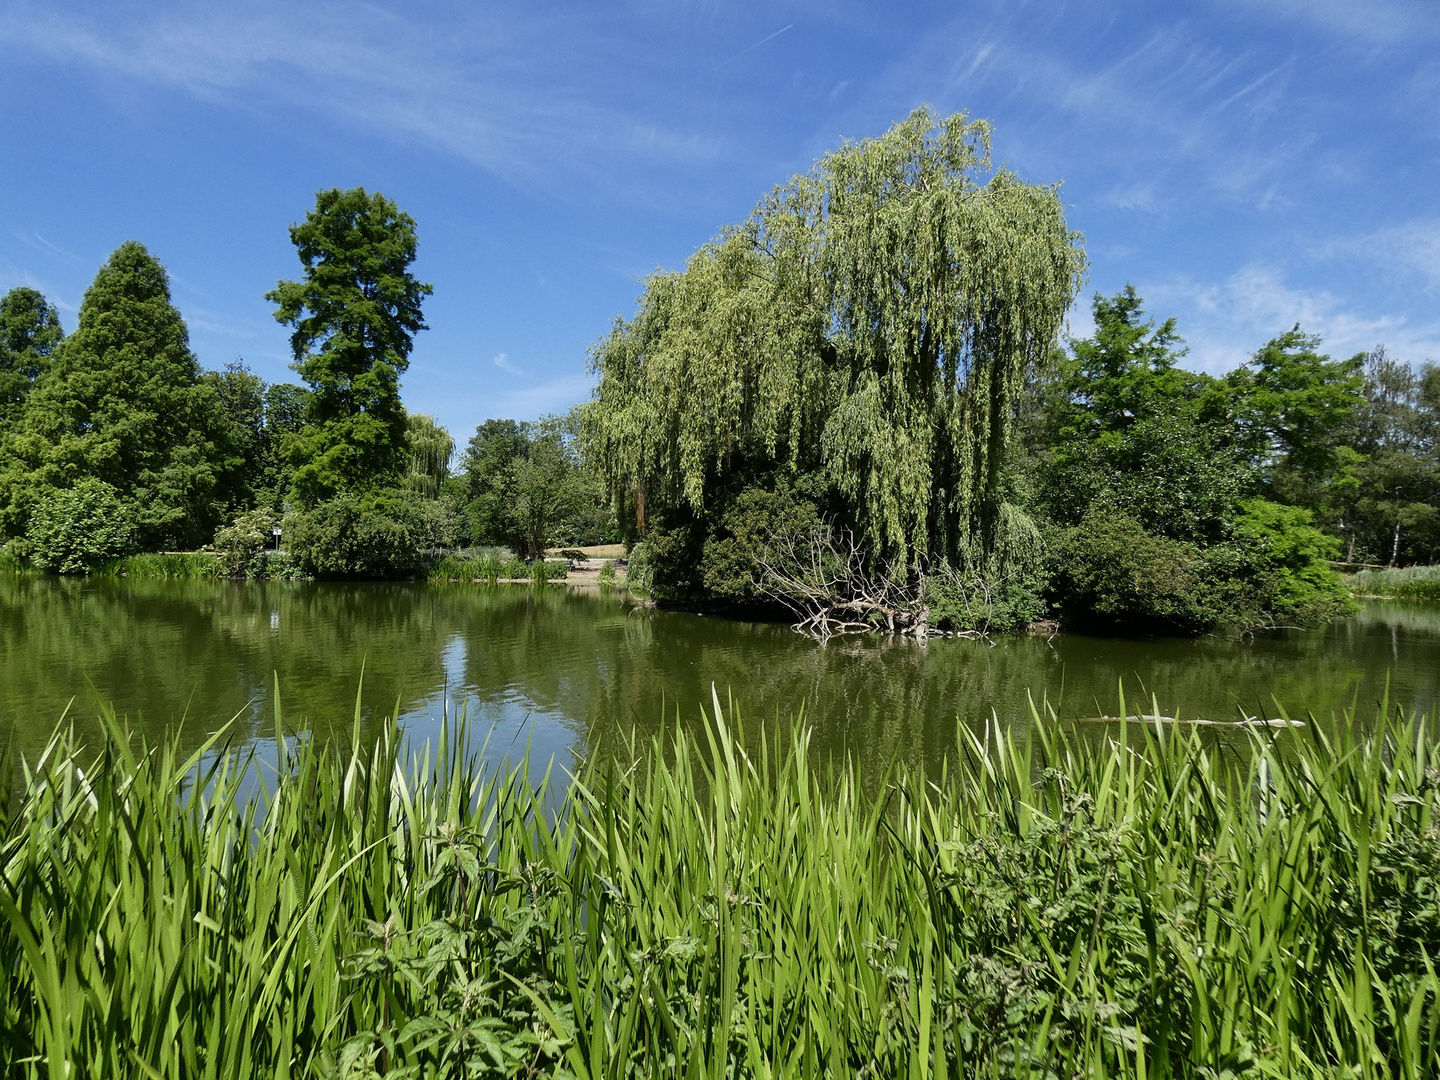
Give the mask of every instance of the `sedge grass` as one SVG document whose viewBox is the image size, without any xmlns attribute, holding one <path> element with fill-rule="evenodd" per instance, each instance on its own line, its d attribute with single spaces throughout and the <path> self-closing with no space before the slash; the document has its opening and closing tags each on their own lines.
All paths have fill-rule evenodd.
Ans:
<svg viewBox="0 0 1440 1080">
<path fill-rule="evenodd" d="M 1395 597 L 1399 598 L 1440 600 L 1440 566 L 1415 566 L 1403 568 L 1359 571 L 1348 580 L 1352 591 L 1360 595 Z"/>
<path fill-rule="evenodd" d="M 528 581 L 540 584 L 553 580 L 563 580 L 567 575 L 568 564 L 563 560 L 537 560 L 530 564 L 514 557 L 504 558 L 492 552 L 473 556 L 447 554 L 434 561 L 427 572 L 429 580 L 437 582 L 457 581 L 495 583 L 499 581 Z"/>
<path fill-rule="evenodd" d="M 150 552 L 130 555 L 111 561 L 97 572 L 109 576 L 172 579 L 216 579 L 222 576 L 223 570 L 220 556 L 211 552 Z"/>
<path fill-rule="evenodd" d="M 1342 718 L 1331 732 L 1255 732 L 1252 754 L 1218 752 L 1196 732 L 1119 724 L 1110 739 L 1078 738 L 1036 714 L 1029 742 L 961 732 L 961 754 L 936 783 L 891 774 L 873 799 L 853 766 L 816 767 L 800 724 L 789 740 L 743 748 L 735 717 L 716 700 L 700 741 L 679 732 L 641 758 L 595 755 L 561 791 L 526 783 L 526 767 L 485 769 L 462 731 L 410 754 L 391 730 L 363 748 L 358 713 L 352 749 L 279 741 L 259 795 L 247 786 L 256 760 L 224 751 L 220 734 L 190 756 L 134 738 L 108 717 L 104 743 L 84 749 L 62 731 L 20 777 L 21 794 L 0 823 L 0 1053 L 8 1076 L 250 1077 L 254 1076 L 897 1077 L 1432 1077 L 1440 1074 L 1440 773 L 1433 717 Z"/>
</svg>

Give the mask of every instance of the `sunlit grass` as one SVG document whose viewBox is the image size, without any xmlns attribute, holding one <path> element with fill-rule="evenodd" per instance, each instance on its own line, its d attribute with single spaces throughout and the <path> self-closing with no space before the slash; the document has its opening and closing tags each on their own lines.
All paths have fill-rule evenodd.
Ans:
<svg viewBox="0 0 1440 1080">
<path fill-rule="evenodd" d="M 131 737 L 109 718 L 104 744 L 81 748 L 62 731 L 19 779 L 23 793 L 0 822 L 0 1053 L 13 1076 L 544 1075 L 577 1076 L 1426 1077 L 1440 1075 L 1440 986 L 1432 962 L 1440 943 L 1440 779 L 1434 721 L 1381 713 L 1368 724 L 1255 732 L 1249 754 L 1218 749 L 1197 731 L 1132 724 L 1070 734 L 1036 714 L 1031 742 L 961 731 L 960 752 L 937 783 L 900 775 L 863 783 L 853 765 L 815 763 L 804 732 L 744 751 L 738 719 L 716 700 L 699 741 L 679 733 L 641 755 L 596 754 L 572 782 L 529 786 L 527 765 L 488 770 L 462 730 L 410 755 L 392 730 L 364 746 L 358 712 L 352 748 L 277 741 L 269 767 L 225 750 L 223 733 L 189 756 Z"/>
<path fill-rule="evenodd" d="M 1440 566 L 1416 566 L 1404 568 L 1359 571 L 1349 579 L 1350 588 L 1357 594 L 1403 598 L 1440 599 Z"/>
<path fill-rule="evenodd" d="M 539 560 L 529 564 L 515 557 L 492 553 L 477 555 L 444 555 L 432 563 L 428 571 L 428 580 L 440 582 L 458 581 L 495 583 L 499 581 L 527 580 L 538 583 L 566 579 L 568 566 L 564 560 Z"/>
<path fill-rule="evenodd" d="M 171 579 L 216 579 L 222 575 L 222 565 L 219 556 L 211 552 L 137 553 L 114 560 L 97 569 L 96 573 L 106 576 L 120 576 Z"/>
</svg>

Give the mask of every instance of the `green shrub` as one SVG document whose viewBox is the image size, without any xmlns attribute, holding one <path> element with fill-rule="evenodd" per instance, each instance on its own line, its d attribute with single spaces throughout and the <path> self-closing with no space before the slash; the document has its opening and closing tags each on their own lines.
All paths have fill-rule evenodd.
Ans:
<svg viewBox="0 0 1440 1080">
<path fill-rule="evenodd" d="M 1050 545 L 1056 573 L 1053 587 L 1064 619 L 1068 622 L 1165 628 L 1186 632 L 1204 631 L 1218 622 L 1217 614 L 1207 601 L 1200 549 L 1196 545 L 1151 534 L 1133 516 L 1093 514 L 1076 526 L 1057 530 Z"/>
<path fill-rule="evenodd" d="M 597 583 L 604 585 L 612 585 L 616 583 L 618 577 L 615 560 L 607 560 L 602 563 L 597 573 Z"/>
<path fill-rule="evenodd" d="M 0 573 L 11 574 L 23 573 L 27 569 L 26 562 L 15 549 L 14 542 L 0 546 Z"/>
<path fill-rule="evenodd" d="M 424 566 L 422 547 L 427 541 L 427 523 L 419 496 L 399 488 L 345 493 L 306 510 L 293 512 L 284 518 L 284 543 L 295 564 L 308 576 L 371 579 L 396 579 L 416 576 Z"/>
<path fill-rule="evenodd" d="M 1053 545 L 1056 600 L 1067 622 L 1196 633 L 1223 627 L 1246 631 L 1285 626 L 1308 627 L 1354 612 L 1354 606 L 1340 578 L 1325 561 L 1334 554 L 1338 543 L 1312 526 L 1310 511 L 1253 498 L 1239 505 L 1230 539 L 1209 545 L 1158 537 L 1127 516 L 1092 515 L 1074 528 L 1058 530 Z"/>
<path fill-rule="evenodd" d="M 273 530 L 281 525 L 281 516 L 270 508 L 258 508 L 241 513 L 228 525 L 217 530 L 212 544 L 220 555 L 223 571 L 226 576 L 263 578 L 269 575 L 264 551 L 274 540 Z"/>
<path fill-rule="evenodd" d="M 1314 527 L 1310 511 L 1256 498 L 1240 504 L 1240 512 L 1235 520 L 1235 545 L 1240 549 L 1242 566 L 1232 576 L 1242 584 L 1232 603 L 1237 616 L 1228 620 L 1251 628 L 1272 625 L 1313 626 L 1354 612 L 1354 606 L 1340 577 L 1326 562 L 1339 554 L 1339 542 Z M 1212 571 L 1211 577 L 1218 578 L 1222 575 Z"/>
<path fill-rule="evenodd" d="M 1043 594 L 1046 582 L 1039 562 L 1031 567 L 1020 569 L 1008 575 L 987 576 L 977 571 L 940 571 L 927 576 L 924 585 L 924 600 L 931 626 L 962 632 L 984 633 L 1017 629 L 1043 618 L 1048 610 Z"/>
<path fill-rule="evenodd" d="M 26 535 L 25 553 L 36 568 L 65 574 L 83 574 L 128 552 L 134 545 L 137 527 L 133 513 L 124 505 L 111 485 L 92 478 L 82 478 L 72 488 L 55 490 L 39 501 L 32 513 Z"/>
</svg>

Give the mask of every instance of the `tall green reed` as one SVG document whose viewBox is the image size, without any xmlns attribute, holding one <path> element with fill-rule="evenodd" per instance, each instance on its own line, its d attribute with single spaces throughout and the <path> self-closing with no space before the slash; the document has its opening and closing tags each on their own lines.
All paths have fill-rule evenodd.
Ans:
<svg viewBox="0 0 1440 1080">
<path fill-rule="evenodd" d="M 1348 580 L 1351 588 L 1356 594 L 1424 599 L 1440 599 L 1440 566 L 1417 566 L 1403 568 L 1359 571 Z"/>
<path fill-rule="evenodd" d="M 1076 737 L 1036 710 L 1029 740 L 961 729 L 959 754 L 935 783 L 893 772 L 869 798 L 854 765 L 814 763 L 803 723 L 787 739 L 746 741 L 737 717 L 716 698 L 700 742 L 678 730 L 665 745 L 593 756 L 566 785 L 528 784 L 526 764 L 486 769 L 463 724 L 431 745 L 405 750 L 395 729 L 363 742 L 358 707 L 350 747 L 279 739 L 267 755 L 232 753 L 219 733 L 190 755 L 134 737 L 107 715 L 104 743 L 86 750 L 62 730 L 20 779 L 22 793 L 0 822 L 0 1054 L 12 1075 L 275 1076 L 855 1076 L 1418 1077 L 1440 1075 L 1440 844 L 1436 720 L 1380 713 L 1371 723 L 1254 734 L 1250 755 L 1218 750 L 1197 731 L 1122 724 L 1101 739 Z"/>
<path fill-rule="evenodd" d="M 104 575 L 172 579 L 215 579 L 222 576 L 223 567 L 219 556 L 211 552 L 156 552 L 152 553 L 140 553 L 116 559 L 104 565 L 97 572 Z"/>
<path fill-rule="evenodd" d="M 449 554 L 440 557 L 431 564 L 427 575 L 430 581 L 445 582 L 454 581 L 495 583 L 502 580 L 521 581 L 527 580 L 537 583 L 564 579 L 567 575 L 567 564 L 562 560 L 538 560 L 529 564 L 513 557 L 505 558 L 493 553 L 486 553 L 476 556 Z"/>
</svg>

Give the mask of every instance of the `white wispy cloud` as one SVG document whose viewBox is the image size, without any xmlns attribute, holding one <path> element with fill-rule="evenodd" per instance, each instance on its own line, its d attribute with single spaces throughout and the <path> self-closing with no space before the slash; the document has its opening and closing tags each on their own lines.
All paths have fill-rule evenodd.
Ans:
<svg viewBox="0 0 1440 1080">
<path fill-rule="evenodd" d="M 494 365 L 503 371 L 513 375 L 522 376 L 527 373 L 522 368 L 510 361 L 507 354 L 503 352 L 496 355 L 493 359 Z"/>
<path fill-rule="evenodd" d="M 1315 248 L 1320 258 L 1337 261 L 1362 262 L 1401 285 L 1408 292 L 1440 292 L 1440 217 L 1425 217 L 1388 225 L 1366 233 L 1330 238 Z"/>
<path fill-rule="evenodd" d="M 562 412 L 574 405 L 589 398 L 595 380 L 590 375 L 568 375 L 551 379 L 530 387 L 506 391 L 496 396 L 490 415 L 498 417 L 512 417 L 522 419 L 534 419 L 549 413 Z"/>
<path fill-rule="evenodd" d="M 1276 267 L 1252 263 L 1220 282 L 1206 283 L 1180 278 L 1142 288 L 1151 312 L 1179 315 L 1180 329 L 1191 349 L 1185 365 L 1214 374 L 1228 370 L 1247 359 L 1260 345 L 1298 324 L 1307 333 L 1320 335 L 1322 350 L 1336 357 L 1349 356 L 1383 344 L 1392 355 L 1411 362 L 1440 357 L 1440 321 L 1421 324 L 1394 313 L 1359 313 L 1344 299 L 1328 289 L 1292 288 Z"/>
<path fill-rule="evenodd" d="M 578 75 L 591 70 L 605 44 L 593 39 L 605 26 L 573 27 L 537 15 L 516 21 L 476 9 L 447 19 L 444 35 L 422 19 L 400 17 L 376 6 L 330 3 L 296 6 L 260 0 L 213 8 L 167 5 L 136 17 L 129 8 L 100 8 L 83 15 L 20 1 L 0 13 L 0 43 L 13 51 L 180 91 L 199 98 L 268 111 L 278 102 L 290 113 L 320 113 L 404 145 L 416 145 L 456 156 L 514 180 L 537 182 L 555 171 L 592 172 L 618 162 L 711 162 L 722 149 L 717 137 L 690 129 L 666 127 L 597 100 Z"/>
</svg>

